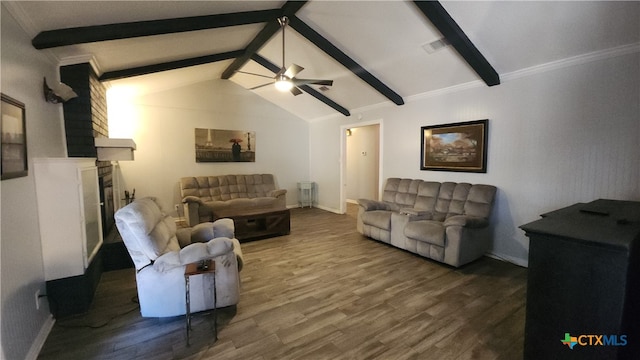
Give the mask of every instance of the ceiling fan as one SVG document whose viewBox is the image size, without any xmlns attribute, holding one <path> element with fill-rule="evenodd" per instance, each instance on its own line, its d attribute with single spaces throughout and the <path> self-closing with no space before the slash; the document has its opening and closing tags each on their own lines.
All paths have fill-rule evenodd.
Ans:
<svg viewBox="0 0 640 360">
<path fill-rule="evenodd" d="M 287 68 L 284 67 L 285 61 L 285 29 L 288 24 L 288 18 L 284 16 L 278 19 L 282 32 L 282 67 L 278 73 L 273 77 L 265 76 L 265 75 L 241 71 L 236 71 L 239 73 L 263 77 L 275 80 L 274 81 L 251 88 L 250 90 L 256 89 L 274 84 L 276 88 L 281 91 L 289 91 L 295 96 L 302 94 L 302 91 L 297 87 L 305 85 L 317 85 L 332 86 L 334 80 L 310 79 L 302 79 L 296 78 L 296 75 L 301 72 L 304 68 L 294 63 L 293 63 Z"/>
</svg>

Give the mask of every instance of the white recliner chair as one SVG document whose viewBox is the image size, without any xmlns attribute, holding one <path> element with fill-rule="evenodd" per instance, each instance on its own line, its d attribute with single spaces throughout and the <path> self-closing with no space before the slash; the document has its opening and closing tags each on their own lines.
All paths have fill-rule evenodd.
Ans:
<svg viewBox="0 0 640 360">
<path fill-rule="evenodd" d="M 240 284 L 239 272 L 242 266 L 242 254 L 239 241 L 234 238 L 234 225 L 232 219 L 221 219 L 214 222 L 203 223 L 191 228 L 177 229 L 174 219 L 165 213 L 156 199 L 152 197 L 138 199 L 115 212 L 116 225 L 135 266 L 138 296 L 142 317 L 168 317 L 186 314 L 184 271 L 187 264 L 206 259 L 214 259 L 216 270 L 215 276 L 217 307 L 223 307 L 237 304 L 239 300 Z M 203 311 L 213 308 L 213 281 L 210 275 L 191 276 L 190 285 L 191 312 Z"/>
</svg>

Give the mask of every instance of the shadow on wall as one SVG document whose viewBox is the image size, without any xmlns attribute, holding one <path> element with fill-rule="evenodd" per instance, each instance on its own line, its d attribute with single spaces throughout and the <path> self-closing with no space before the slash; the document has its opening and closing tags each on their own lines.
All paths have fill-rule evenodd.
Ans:
<svg viewBox="0 0 640 360">
<path fill-rule="evenodd" d="M 490 221 L 493 237 L 493 243 L 491 251 L 491 255 L 516 264 L 522 266 L 526 266 L 528 262 L 528 239 L 520 231 L 518 227 L 521 224 L 515 224 L 513 216 L 509 202 L 505 192 L 498 188 L 491 218 L 494 220 Z M 503 246 L 506 244 L 508 248 L 495 248 L 496 239 L 504 239 L 500 242 Z M 520 254 L 520 257 L 506 257 L 502 254 Z"/>
</svg>

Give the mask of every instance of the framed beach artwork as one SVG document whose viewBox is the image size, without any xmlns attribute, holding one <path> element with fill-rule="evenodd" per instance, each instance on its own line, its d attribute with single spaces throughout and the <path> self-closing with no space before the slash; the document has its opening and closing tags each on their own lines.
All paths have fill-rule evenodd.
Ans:
<svg viewBox="0 0 640 360">
<path fill-rule="evenodd" d="M 26 176 L 28 175 L 27 146 L 26 139 L 26 117 L 24 104 L 4 94 L 1 94 L 0 132 L 1 134 L 1 179 L 3 180 Z"/>
<path fill-rule="evenodd" d="M 195 146 L 196 162 L 255 162 L 256 144 L 256 137 L 255 132 L 251 131 L 237 130 L 223 130 L 195 128 Z"/>
<path fill-rule="evenodd" d="M 474 121 L 428 126 L 422 126 L 421 131 L 421 170 L 455 171 L 487 173 L 487 147 L 488 119 Z"/>
</svg>

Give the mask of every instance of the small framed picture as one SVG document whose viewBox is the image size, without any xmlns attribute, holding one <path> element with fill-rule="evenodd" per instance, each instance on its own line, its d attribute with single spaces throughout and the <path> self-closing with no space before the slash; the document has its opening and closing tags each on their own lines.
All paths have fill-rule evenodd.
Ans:
<svg viewBox="0 0 640 360">
<path fill-rule="evenodd" d="M 1 94 L 1 107 L 0 122 L 1 144 L 1 180 L 27 176 L 28 174 L 27 146 L 26 137 L 26 117 L 24 104 L 4 94 Z"/>
<path fill-rule="evenodd" d="M 422 147 L 421 160 L 421 170 L 457 171 L 487 173 L 487 147 L 488 119 L 474 121 L 430 126 L 422 126 L 421 131 L 421 143 Z"/>
</svg>

